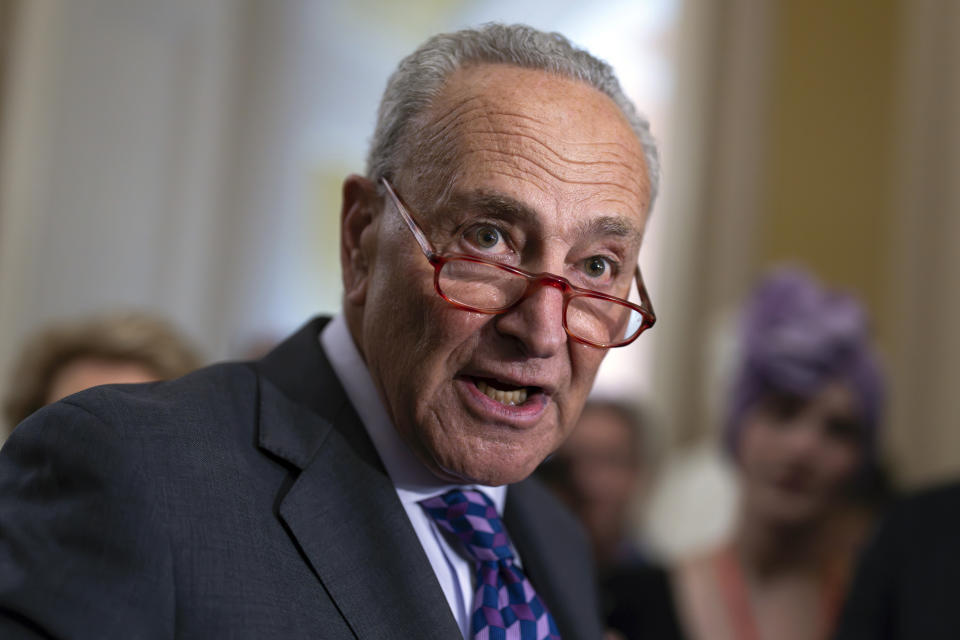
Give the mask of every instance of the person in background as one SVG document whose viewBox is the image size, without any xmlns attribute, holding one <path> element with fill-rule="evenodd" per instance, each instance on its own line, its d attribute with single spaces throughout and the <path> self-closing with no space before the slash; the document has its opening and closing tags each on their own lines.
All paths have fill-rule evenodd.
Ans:
<svg viewBox="0 0 960 640">
<path fill-rule="evenodd" d="M 135 383 L 177 378 L 199 367 L 202 363 L 196 351 L 169 323 L 145 313 L 126 312 L 54 324 L 33 335 L 25 344 L 14 364 L 4 402 L 4 417 L 11 428 L 45 405 L 88 388 L 107 383 Z"/>
<path fill-rule="evenodd" d="M 563 446 L 538 469 L 538 475 L 564 501 L 583 523 L 592 543 L 599 576 L 602 613 L 609 629 L 615 632 L 610 638 L 671 640 L 680 637 L 666 572 L 632 537 L 630 519 L 635 506 L 643 503 L 656 471 L 656 451 L 646 415 L 627 402 L 611 399 L 593 399 L 587 402 L 575 428 Z"/>
<path fill-rule="evenodd" d="M 725 443 L 739 473 L 741 502 L 731 541 L 713 552 L 678 567 L 675 583 L 678 607 L 689 635 L 697 640 L 821 640 L 829 637 L 846 593 L 850 564 L 868 530 L 867 520 L 859 516 L 861 482 L 876 475 L 878 432 L 884 395 L 880 369 L 870 343 L 864 311 L 853 297 L 826 290 L 802 270 L 780 269 L 762 281 L 751 297 L 742 320 L 742 348 L 725 427 Z"/>
<path fill-rule="evenodd" d="M 620 567 L 646 563 L 647 558 L 631 537 L 629 519 L 633 506 L 646 493 L 652 473 L 652 455 L 644 434 L 645 425 L 638 411 L 624 402 L 604 399 L 588 401 L 573 432 L 561 448 L 538 469 L 538 474 L 580 519 L 590 537 L 598 572 L 602 576 Z"/>
</svg>

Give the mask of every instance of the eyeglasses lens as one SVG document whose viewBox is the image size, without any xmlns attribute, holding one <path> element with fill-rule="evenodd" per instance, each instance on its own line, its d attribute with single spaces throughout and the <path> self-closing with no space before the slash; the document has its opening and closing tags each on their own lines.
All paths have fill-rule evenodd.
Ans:
<svg viewBox="0 0 960 640">
<path fill-rule="evenodd" d="M 633 308 L 617 302 L 585 295 L 579 295 L 570 299 L 566 312 L 567 327 L 570 332 L 579 337 L 598 344 L 617 344 L 632 337 L 643 325 L 643 316 Z"/>
<path fill-rule="evenodd" d="M 446 262 L 440 272 L 438 281 L 441 290 L 449 299 L 464 305 L 487 311 L 499 310 L 509 306 L 522 296 L 527 283 L 525 279 L 490 265 L 463 260 L 451 260 Z"/>
</svg>

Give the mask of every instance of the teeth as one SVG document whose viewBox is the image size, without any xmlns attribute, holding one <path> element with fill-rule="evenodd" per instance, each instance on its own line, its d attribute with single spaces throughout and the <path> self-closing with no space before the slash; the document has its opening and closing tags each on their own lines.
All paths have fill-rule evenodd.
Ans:
<svg viewBox="0 0 960 640">
<path fill-rule="evenodd" d="M 527 401 L 528 392 L 526 388 L 521 388 L 511 391 L 507 391 L 496 389 L 492 387 L 483 381 L 477 380 L 476 383 L 478 389 L 487 396 L 505 405 L 520 405 Z"/>
</svg>

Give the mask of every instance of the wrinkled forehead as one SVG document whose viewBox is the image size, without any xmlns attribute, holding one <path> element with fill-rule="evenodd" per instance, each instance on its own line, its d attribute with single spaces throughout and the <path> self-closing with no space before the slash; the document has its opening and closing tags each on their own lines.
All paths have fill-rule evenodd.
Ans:
<svg viewBox="0 0 960 640">
<path fill-rule="evenodd" d="M 496 64 L 488 64 L 462 68 L 450 76 L 439 95 L 422 115 L 414 132 L 407 163 L 411 180 L 403 186 L 406 193 L 415 192 L 422 206 L 436 206 L 457 193 L 472 189 L 513 191 L 504 194 L 519 200 L 541 196 L 562 206 L 590 206 L 637 218 L 642 226 L 649 203 L 650 189 L 643 148 L 626 119 L 611 98 L 584 83 L 543 71 Z"/>
</svg>

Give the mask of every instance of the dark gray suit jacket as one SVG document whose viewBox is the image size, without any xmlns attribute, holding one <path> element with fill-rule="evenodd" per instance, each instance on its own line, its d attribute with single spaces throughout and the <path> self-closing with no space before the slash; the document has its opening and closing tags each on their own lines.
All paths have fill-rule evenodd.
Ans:
<svg viewBox="0 0 960 640">
<path fill-rule="evenodd" d="M 0 453 L 0 638 L 287 638 L 455 640 L 460 632 L 414 531 L 366 433 L 316 339 L 324 321 L 315 319 L 260 362 L 215 365 L 172 382 L 94 388 L 39 411 L 17 428 Z M 532 480 L 510 486 L 504 518 L 531 581 L 551 609 L 565 640 L 600 638 L 591 565 L 582 535 L 568 515 Z"/>
</svg>

